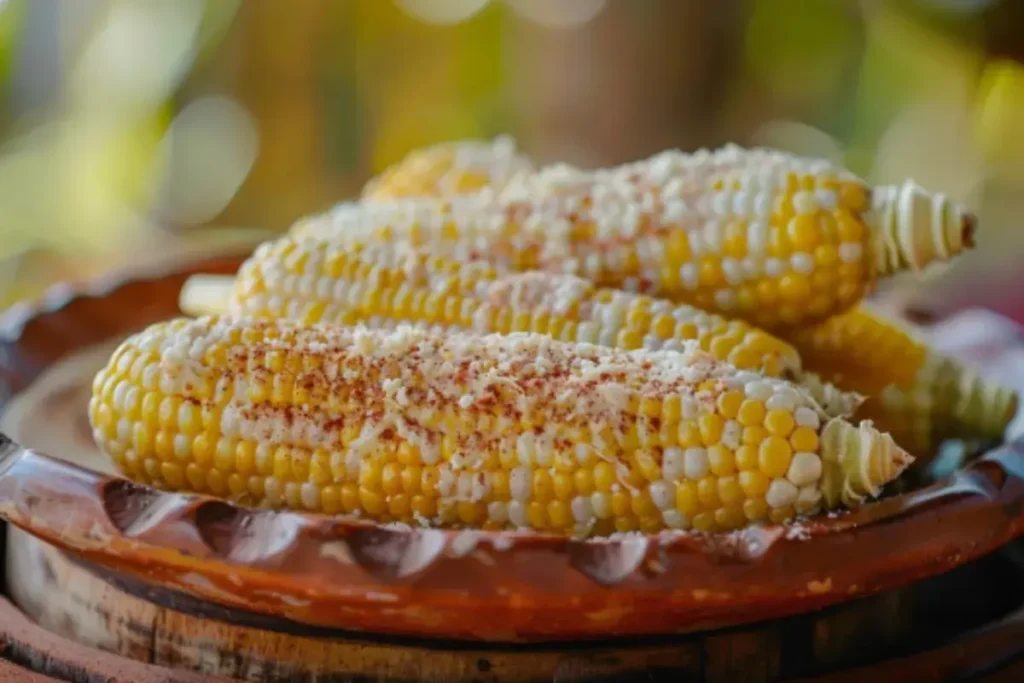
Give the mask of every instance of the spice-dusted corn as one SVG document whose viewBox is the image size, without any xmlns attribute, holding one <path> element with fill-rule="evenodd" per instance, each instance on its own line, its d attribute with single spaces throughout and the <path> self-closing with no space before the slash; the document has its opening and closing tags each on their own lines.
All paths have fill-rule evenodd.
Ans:
<svg viewBox="0 0 1024 683">
<path fill-rule="evenodd" d="M 691 342 L 681 351 L 626 351 L 585 344 L 571 344 L 532 334 L 473 336 L 401 328 L 394 331 L 222 318 L 159 323 L 125 341 L 96 378 L 89 413 L 96 441 L 130 477 L 162 487 L 200 491 L 250 502 L 427 525 L 533 529 L 559 533 L 592 534 L 664 528 L 722 530 L 762 521 L 779 522 L 823 509 L 858 505 L 905 469 L 911 458 L 869 423 L 855 424 L 825 415 L 800 387 L 721 364 Z"/>
<path fill-rule="evenodd" d="M 332 234 L 360 240 L 403 241 L 441 248 L 458 260 L 485 259 L 515 270 L 540 270 L 578 275 L 601 285 L 661 295 L 773 329 L 790 328 L 829 317 L 857 303 L 879 277 L 945 260 L 971 246 L 975 218 L 941 194 L 930 194 L 910 182 L 898 188 L 870 188 L 859 179 L 830 164 L 765 150 L 744 150 L 731 146 L 691 155 L 669 151 L 641 162 L 603 171 L 581 171 L 562 166 L 519 176 L 500 190 L 458 196 L 426 197 L 343 205 L 328 213 L 301 221 L 293 230 L 298 235 Z"/>
</svg>

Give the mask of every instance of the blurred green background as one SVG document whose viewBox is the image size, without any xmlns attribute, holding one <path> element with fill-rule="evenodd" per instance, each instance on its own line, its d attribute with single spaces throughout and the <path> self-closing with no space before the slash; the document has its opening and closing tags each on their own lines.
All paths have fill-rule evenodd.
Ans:
<svg viewBox="0 0 1024 683">
<path fill-rule="evenodd" d="M 37 293 L 52 280 L 81 277 L 190 245 L 233 239 L 239 229 L 285 230 L 294 219 L 355 195 L 367 178 L 415 147 L 447 139 L 512 134 L 523 149 L 541 161 L 562 160 L 587 166 L 624 162 L 670 147 L 693 148 L 723 144 L 766 145 L 837 160 L 871 181 L 892 182 L 908 177 L 970 204 L 982 219 L 979 249 L 948 270 L 930 273 L 927 295 L 948 302 L 974 300 L 1014 313 L 1024 309 L 1019 265 L 1024 254 L 1024 111 L 1024 1 L 1007 0 L 244 0 L 0 0 L 0 307 Z"/>
</svg>

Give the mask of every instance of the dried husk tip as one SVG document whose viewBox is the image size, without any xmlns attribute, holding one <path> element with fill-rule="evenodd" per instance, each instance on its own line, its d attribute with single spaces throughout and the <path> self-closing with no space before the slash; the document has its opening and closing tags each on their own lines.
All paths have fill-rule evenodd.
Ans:
<svg viewBox="0 0 1024 683">
<path fill-rule="evenodd" d="M 980 437 L 991 439 L 1001 439 L 1008 425 L 1014 417 L 1018 409 L 1018 394 L 1014 390 L 982 377 L 972 369 L 964 368 L 955 374 L 957 383 L 954 389 L 953 419 L 963 424 L 971 426 L 978 430 Z"/>
<path fill-rule="evenodd" d="M 874 251 L 876 271 L 881 276 L 908 269 L 920 270 L 932 263 L 945 261 L 974 246 L 974 234 L 977 224 L 976 217 L 944 194 L 928 192 L 909 179 L 900 186 L 879 186 L 872 191 L 872 209 L 866 219 L 874 227 L 875 239 Z"/>
<path fill-rule="evenodd" d="M 822 432 L 821 454 L 823 465 L 821 484 L 826 507 L 832 510 L 841 504 L 851 508 L 857 507 L 869 497 L 877 496 L 884 485 L 899 476 L 915 459 L 896 444 L 889 434 L 878 431 L 870 421 L 862 421 L 857 426 L 838 418 L 828 421 Z"/>
</svg>

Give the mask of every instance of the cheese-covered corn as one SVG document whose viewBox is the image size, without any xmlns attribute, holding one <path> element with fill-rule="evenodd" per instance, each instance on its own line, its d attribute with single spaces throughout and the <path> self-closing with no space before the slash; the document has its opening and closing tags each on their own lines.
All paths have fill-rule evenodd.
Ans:
<svg viewBox="0 0 1024 683">
<path fill-rule="evenodd" d="M 517 151 L 514 141 L 509 136 L 500 136 L 491 141 L 466 140 L 443 143 L 420 149 L 414 150 L 367 183 L 362 192 L 363 201 L 377 201 L 405 197 L 428 196 L 444 196 L 469 193 L 485 188 L 499 190 L 517 175 L 534 171 L 532 162 Z"/>
<path fill-rule="evenodd" d="M 287 238 L 263 245 L 241 266 L 230 296 L 215 297 L 222 301 L 218 309 L 204 304 L 207 290 L 221 286 L 205 279 L 184 289 L 182 307 L 189 314 L 224 313 L 259 319 L 288 318 L 309 323 L 327 322 L 389 328 L 404 322 L 427 328 L 492 333 L 529 332 L 547 334 L 563 341 L 592 343 L 628 349 L 680 350 L 687 340 L 695 340 L 718 360 L 770 376 L 799 380 L 831 415 L 849 415 L 860 400 L 801 372 L 800 357 L 790 345 L 747 323 L 710 314 L 690 306 L 596 286 L 578 277 L 537 272 L 501 273 L 487 262 L 463 263 L 434 255 L 427 249 L 403 243 L 363 244 L 311 238 Z"/>
<path fill-rule="evenodd" d="M 1000 440 L 1018 408 L 1018 396 L 1013 390 L 983 378 L 970 368 L 933 350 L 909 327 L 889 319 L 862 303 L 857 308 L 812 327 L 787 332 L 786 336 L 799 349 L 805 367 L 841 387 L 870 397 L 860 408 L 860 414 L 869 417 L 894 434 L 899 443 L 917 453 L 935 453 L 940 440 L 948 438 Z"/>
<path fill-rule="evenodd" d="M 627 349 L 680 349 L 686 340 L 697 340 L 718 359 L 775 377 L 800 371 L 800 357 L 790 345 L 742 321 L 732 321 L 690 306 L 600 287 L 575 276 L 533 272 L 505 272 L 485 261 L 460 262 L 402 242 L 364 245 L 328 239 L 285 238 L 262 246 L 239 269 L 230 304 L 232 313 L 246 317 L 289 318 L 309 322 L 362 323 L 377 327 L 407 322 L 487 333 L 534 332 L 548 334 L 564 341 L 595 343 Z"/>
<path fill-rule="evenodd" d="M 768 328 L 789 328 L 838 314 L 860 300 L 878 277 L 946 259 L 971 246 L 975 219 L 942 195 L 926 193 L 912 184 L 873 190 L 853 176 L 829 164 L 764 150 L 743 150 L 733 146 L 689 155 L 672 151 L 626 167 L 590 173 L 561 166 L 519 176 L 499 192 L 488 190 L 469 195 L 341 205 L 329 213 L 300 221 L 293 229 L 298 235 L 335 234 L 363 240 L 406 241 L 442 249 L 458 260 L 485 259 L 507 268 L 576 274 L 601 285 L 661 295 L 747 320 Z"/>
<path fill-rule="evenodd" d="M 906 467 L 911 458 L 870 424 L 827 418 L 801 388 L 719 363 L 692 342 L 679 352 L 614 349 L 526 334 L 479 336 L 400 329 L 393 331 L 221 318 L 159 323 L 124 342 L 96 377 L 88 413 L 97 443 L 129 477 L 161 487 L 205 492 L 250 503 L 426 525 L 532 529 L 579 535 L 670 528 L 710 531 L 737 528 L 753 522 L 782 522 L 800 514 L 863 502 Z"/>
</svg>

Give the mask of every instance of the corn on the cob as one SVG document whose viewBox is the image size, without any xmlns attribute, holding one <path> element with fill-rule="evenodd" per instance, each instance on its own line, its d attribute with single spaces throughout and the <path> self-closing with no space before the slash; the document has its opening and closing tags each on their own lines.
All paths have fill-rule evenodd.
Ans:
<svg viewBox="0 0 1024 683">
<path fill-rule="evenodd" d="M 406 322 L 486 333 L 538 332 L 566 341 L 585 342 L 623 348 L 679 349 L 686 340 L 697 340 L 719 360 L 775 377 L 800 371 L 800 357 L 790 345 L 742 321 L 731 321 L 686 305 L 599 287 L 579 277 L 536 272 L 506 273 L 484 261 L 459 262 L 407 244 L 359 245 L 327 239 L 286 238 L 262 245 L 239 269 L 231 301 L 231 314 L 261 318 L 289 318 L 307 322 L 361 323 L 376 327 Z"/>
<path fill-rule="evenodd" d="M 292 229 L 297 235 L 336 234 L 362 240 L 401 241 L 431 245 L 461 260 L 485 259 L 509 268 L 577 274 L 601 285 L 662 295 L 753 322 L 768 329 L 790 327 L 826 318 L 854 305 L 878 277 L 948 258 L 970 246 L 975 219 L 941 195 L 929 195 L 912 184 L 873 192 L 863 182 L 826 164 L 761 150 L 745 151 L 730 146 L 716 152 L 687 155 L 670 151 L 622 171 L 589 172 L 560 169 L 520 176 L 500 193 L 486 191 L 466 196 L 410 199 L 367 204 L 343 204 L 328 214 L 303 220 Z"/>
<path fill-rule="evenodd" d="M 787 332 L 785 336 L 799 349 L 805 367 L 843 388 L 862 393 L 870 398 L 860 408 L 860 414 L 873 420 L 895 435 L 899 443 L 915 452 L 931 453 L 943 438 L 965 438 L 1000 439 L 1017 410 L 1018 398 L 1014 391 L 987 380 L 957 361 L 934 351 L 909 328 L 886 318 L 866 304 L 812 327 Z"/>
<path fill-rule="evenodd" d="M 485 188 L 499 190 L 516 175 L 533 171 L 533 164 L 529 159 L 517 152 L 514 141 L 506 136 L 500 136 L 489 142 L 470 140 L 450 142 L 415 150 L 368 182 L 361 195 L 365 201 L 377 201 L 404 197 L 453 195 L 473 192 Z"/>
<path fill-rule="evenodd" d="M 89 412 L 95 439 L 127 475 L 161 487 L 207 492 L 247 502 L 437 526 L 511 527 L 584 534 L 671 528 L 723 530 L 861 502 L 898 474 L 912 459 L 868 422 L 856 426 L 840 418 L 828 419 L 799 387 L 720 364 L 691 342 L 680 352 L 625 351 L 525 334 L 479 336 L 431 333 L 406 327 L 394 331 L 222 318 L 161 322 L 124 342 L 96 377 Z"/>
<path fill-rule="evenodd" d="M 462 263 L 431 255 L 430 250 L 405 244 L 378 244 L 368 247 L 310 238 L 286 238 L 262 246 L 240 269 L 230 296 L 222 296 L 219 308 L 206 305 L 206 292 L 221 285 L 188 285 L 183 292 L 182 310 L 195 314 L 225 313 L 260 319 L 290 318 L 308 323 L 327 322 L 389 328 L 401 323 L 486 333 L 530 332 L 547 334 L 563 341 L 586 342 L 626 349 L 679 350 L 687 340 L 696 340 L 719 361 L 727 361 L 738 368 L 800 381 L 830 415 L 850 414 L 861 399 L 802 374 L 799 356 L 788 344 L 742 321 L 725 319 L 689 306 L 599 287 L 574 276 L 532 272 L 503 274 L 485 262 Z"/>
</svg>

